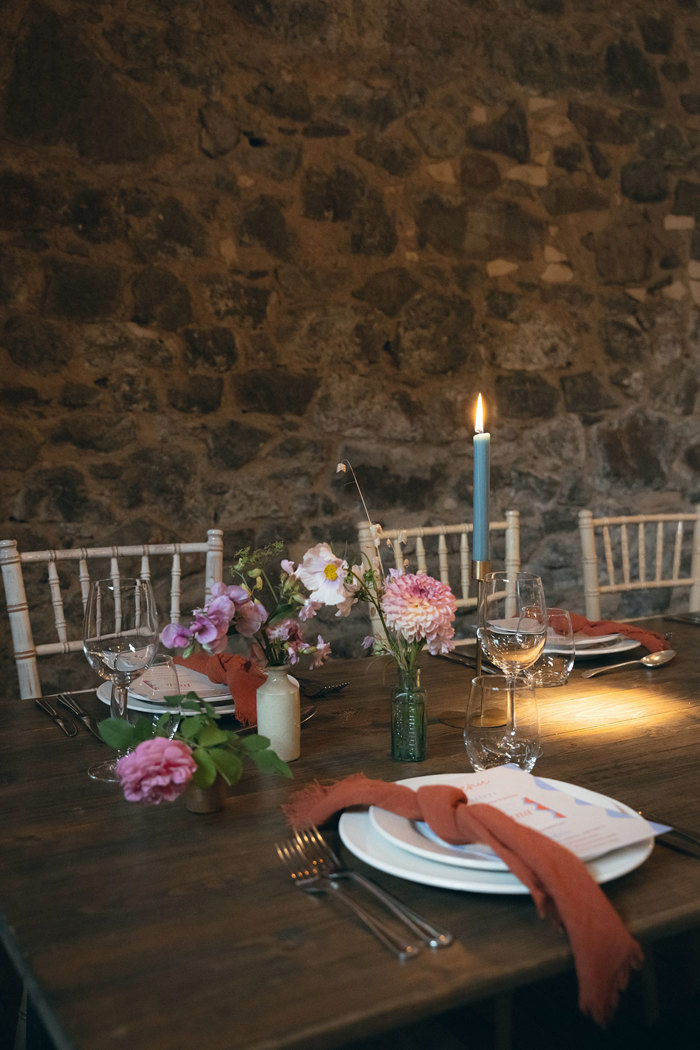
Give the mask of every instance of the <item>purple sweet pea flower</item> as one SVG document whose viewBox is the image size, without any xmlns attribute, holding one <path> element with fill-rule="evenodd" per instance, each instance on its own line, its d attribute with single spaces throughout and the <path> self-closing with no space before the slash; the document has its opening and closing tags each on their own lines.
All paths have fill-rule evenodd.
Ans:
<svg viewBox="0 0 700 1050">
<path fill-rule="evenodd" d="M 253 637 L 258 631 L 267 618 L 267 612 L 264 606 L 260 602 L 249 598 L 247 601 L 236 607 L 235 626 L 237 633 L 245 637 Z"/>
<path fill-rule="evenodd" d="M 165 626 L 161 632 L 160 639 L 163 645 L 168 649 L 184 648 L 190 643 L 193 633 L 191 629 L 180 624 L 174 623 L 170 623 Z"/>
<path fill-rule="evenodd" d="M 317 641 L 316 651 L 314 654 L 311 664 L 311 669 L 314 669 L 322 665 L 331 653 L 331 647 L 329 643 L 324 642 L 323 638 L 319 634 Z"/>
</svg>

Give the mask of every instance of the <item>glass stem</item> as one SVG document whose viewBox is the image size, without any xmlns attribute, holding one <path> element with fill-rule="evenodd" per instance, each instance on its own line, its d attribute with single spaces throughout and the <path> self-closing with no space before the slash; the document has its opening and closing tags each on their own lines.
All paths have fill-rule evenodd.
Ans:
<svg viewBox="0 0 700 1050">
<path fill-rule="evenodd" d="M 113 679 L 110 703 L 110 713 L 112 718 L 126 719 L 127 713 L 128 684 L 118 682 Z"/>
<path fill-rule="evenodd" d="M 508 675 L 506 681 L 506 702 L 507 706 L 506 710 L 507 724 L 506 728 L 507 734 L 513 737 L 515 733 L 514 693 L 514 685 L 515 679 L 513 675 Z"/>
</svg>

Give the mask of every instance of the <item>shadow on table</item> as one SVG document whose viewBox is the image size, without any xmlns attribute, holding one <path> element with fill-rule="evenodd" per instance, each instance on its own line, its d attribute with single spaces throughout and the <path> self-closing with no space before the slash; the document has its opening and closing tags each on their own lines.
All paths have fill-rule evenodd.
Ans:
<svg viewBox="0 0 700 1050">
<path fill-rule="evenodd" d="M 508 1010 L 508 998 L 457 1009 L 424 1022 L 419 1022 L 377 1037 L 341 1045 L 337 1050 L 629 1050 L 656 1050 L 660 1047 L 695 1048 L 700 1046 L 700 934 L 699 930 L 667 939 L 645 952 L 654 963 L 642 973 L 635 974 L 610 1026 L 604 1032 L 578 1011 L 576 982 L 573 974 L 566 974 L 543 981 L 514 993 Z"/>
</svg>

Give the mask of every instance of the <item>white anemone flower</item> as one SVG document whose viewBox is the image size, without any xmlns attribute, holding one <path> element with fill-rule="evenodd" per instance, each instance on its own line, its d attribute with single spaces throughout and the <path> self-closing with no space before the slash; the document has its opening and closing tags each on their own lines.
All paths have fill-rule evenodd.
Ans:
<svg viewBox="0 0 700 1050">
<path fill-rule="evenodd" d="M 336 557 L 327 543 L 320 543 L 306 551 L 296 571 L 296 575 L 308 590 L 310 600 L 331 606 L 343 604 L 348 597 L 344 582 L 348 569 L 346 561 Z"/>
</svg>

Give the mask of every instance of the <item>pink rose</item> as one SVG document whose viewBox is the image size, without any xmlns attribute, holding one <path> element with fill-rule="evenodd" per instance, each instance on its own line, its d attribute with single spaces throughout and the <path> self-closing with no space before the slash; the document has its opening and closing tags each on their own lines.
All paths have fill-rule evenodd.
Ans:
<svg viewBox="0 0 700 1050">
<path fill-rule="evenodd" d="M 126 799 L 130 801 L 158 804 L 164 801 L 174 801 L 185 789 L 197 767 L 190 748 L 182 742 L 161 737 L 144 740 L 132 751 L 118 760 L 117 771 Z"/>
</svg>

